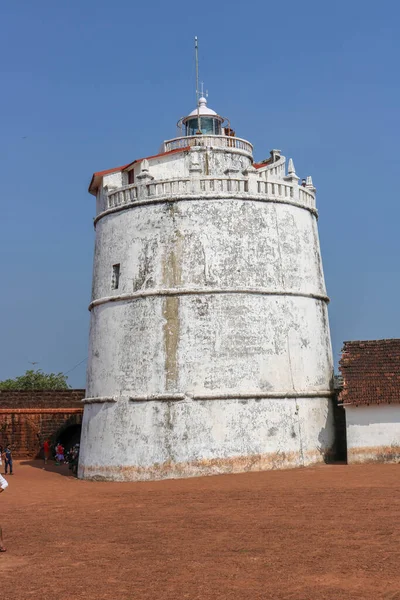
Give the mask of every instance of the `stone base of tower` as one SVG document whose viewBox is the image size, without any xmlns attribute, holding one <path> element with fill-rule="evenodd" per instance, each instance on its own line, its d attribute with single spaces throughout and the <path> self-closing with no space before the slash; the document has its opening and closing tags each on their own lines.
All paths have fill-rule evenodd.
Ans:
<svg viewBox="0 0 400 600">
<path fill-rule="evenodd" d="M 331 399 L 326 397 L 298 398 L 262 398 L 195 400 L 188 398 L 181 401 L 134 401 L 120 396 L 119 401 L 87 404 L 84 412 L 79 472 L 79 478 L 98 480 L 129 481 L 166 479 L 301 467 L 324 462 L 331 457 L 334 440 L 333 413 Z"/>
</svg>

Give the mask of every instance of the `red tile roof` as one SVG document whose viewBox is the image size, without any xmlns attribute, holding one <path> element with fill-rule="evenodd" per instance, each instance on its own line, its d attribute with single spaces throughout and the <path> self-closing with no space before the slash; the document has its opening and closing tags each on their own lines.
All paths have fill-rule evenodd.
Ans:
<svg viewBox="0 0 400 600">
<path fill-rule="evenodd" d="M 106 170 L 94 173 L 93 176 L 102 176 L 113 173 L 114 172 L 118 172 L 124 170 L 127 166 L 128 168 L 129 164 L 113 168 Z"/>
<path fill-rule="evenodd" d="M 347 405 L 360 405 L 379 404 L 400 403 L 400 339 L 384 339 L 382 340 L 354 341 L 344 342 L 339 367 L 343 377 L 343 389 L 340 395 L 340 401 Z"/>
<path fill-rule="evenodd" d="M 110 169 L 94 173 L 91 180 L 88 190 L 90 193 L 95 195 L 103 177 L 105 175 L 117 172 L 121 172 L 135 164 L 139 163 L 145 159 L 149 160 L 164 156 L 186 151 L 190 149 L 188 145 L 187 147 L 179 148 L 166 152 L 159 153 L 159 154 L 138 159 L 135 160 L 123 166 Z"/>
<path fill-rule="evenodd" d="M 88 190 L 90 194 L 96 195 L 98 187 L 99 187 L 103 177 L 105 175 L 121 171 L 125 169 L 129 164 L 123 166 L 110 169 L 94 173 L 91 179 Z"/>
<path fill-rule="evenodd" d="M 270 158 L 258 163 L 253 163 L 253 166 L 257 169 L 259 169 L 267 166 L 271 164 L 272 160 L 272 158 Z"/>
</svg>

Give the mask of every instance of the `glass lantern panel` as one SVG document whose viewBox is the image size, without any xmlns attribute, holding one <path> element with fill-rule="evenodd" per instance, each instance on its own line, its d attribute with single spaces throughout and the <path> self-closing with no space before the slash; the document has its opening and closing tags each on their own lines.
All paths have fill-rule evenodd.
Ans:
<svg viewBox="0 0 400 600">
<path fill-rule="evenodd" d="M 212 117 L 200 116 L 200 121 L 201 133 L 204 135 L 221 135 L 221 124 L 220 120 Z M 186 136 L 192 136 L 197 134 L 198 128 L 198 121 L 197 117 L 191 119 L 186 122 Z"/>
</svg>

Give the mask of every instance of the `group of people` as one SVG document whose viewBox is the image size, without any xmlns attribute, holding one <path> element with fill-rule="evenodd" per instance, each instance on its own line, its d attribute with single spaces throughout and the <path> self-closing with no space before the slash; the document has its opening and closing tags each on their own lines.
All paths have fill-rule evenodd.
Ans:
<svg viewBox="0 0 400 600">
<path fill-rule="evenodd" d="M 71 447 L 70 449 L 66 454 L 65 458 L 68 465 L 69 469 L 71 469 L 73 474 L 77 476 L 78 466 L 79 456 L 80 444 L 78 443 Z"/>
<path fill-rule="evenodd" d="M 55 453 L 54 457 L 56 464 L 60 464 L 64 462 L 65 459 L 64 454 L 64 448 L 59 441 L 55 446 Z M 51 444 L 48 439 L 44 441 L 43 446 L 44 459 L 44 463 L 47 464 L 49 458 L 51 453 Z"/>
<path fill-rule="evenodd" d="M 0 467 L 1 467 L 4 460 L 5 470 L 5 474 L 7 474 L 9 469 L 10 475 L 14 474 L 13 473 L 13 462 L 12 453 L 11 449 L 9 445 L 6 445 L 4 449 L 0 444 Z"/>
<path fill-rule="evenodd" d="M 54 447 L 55 452 L 54 455 L 54 459 L 57 466 L 63 463 L 67 463 L 74 473 L 76 473 L 79 456 L 79 443 L 75 444 L 66 454 L 62 444 L 59 441 Z M 0 469 L 4 461 L 4 472 L 7 476 L 8 472 L 13 475 L 13 462 L 12 451 L 9 444 L 4 447 L 0 444 Z M 51 454 L 51 449 L 52 447 L 50 442 L 47 438 L 43 444 L 44 463 L 47 464 Z"/>
<path fill-rule="evenodd" d="M 80 445 L 78 443 L 71 447 L 69 451 L 65 452 L 65 449 L 59 441 L 54 447 L 54 459 L 57 466 L 63 463 L 66 463 L 75 475 L 77 471 L 79 457 L 79 451 Z M 43 445 L 44 462 L 46 465 L 51 454 L 51 444 L 49 440 L 46 440 Z"/>
</svg>

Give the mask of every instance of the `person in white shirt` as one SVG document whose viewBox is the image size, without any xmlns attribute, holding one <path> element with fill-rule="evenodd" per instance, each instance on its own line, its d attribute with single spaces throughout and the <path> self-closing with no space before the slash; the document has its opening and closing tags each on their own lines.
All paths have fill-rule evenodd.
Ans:
<svg viewBox="0 0 400 600">
<path fill-rule="evenodd" d="M 3 478 L 0 474 L 0 493 L 1 493 L 8 487 L 8 483 L 5 478 Z M 3 542 L 2 529 L 0 525 L 0 552 L 4 552 L 7 550 L 6 549 L 3 544 Z"/>
</svg>

